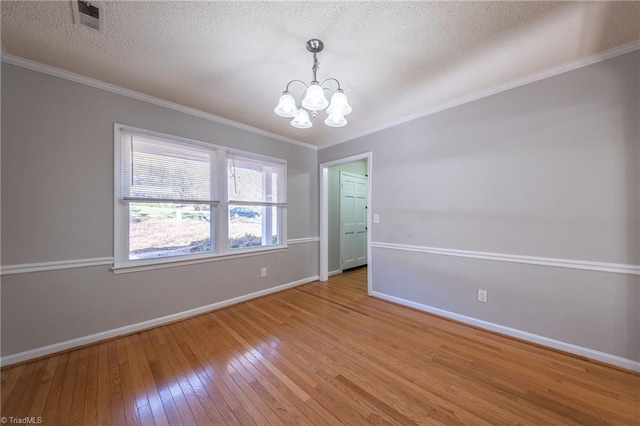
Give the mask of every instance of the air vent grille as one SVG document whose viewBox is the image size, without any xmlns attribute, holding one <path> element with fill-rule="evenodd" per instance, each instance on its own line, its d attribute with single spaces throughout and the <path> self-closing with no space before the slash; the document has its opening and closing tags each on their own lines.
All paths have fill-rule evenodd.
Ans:
<svg viewBox="0 0 640 426">
<path fill-rule="evenodd" d="M 84 26 L 97 31 L 103 31 L 104 19 L 101 9 L 102 9 L 97 3 L 81 0 L 71 0 L 73 8 L 74 20 L 76 24 Z"/>
</svg>

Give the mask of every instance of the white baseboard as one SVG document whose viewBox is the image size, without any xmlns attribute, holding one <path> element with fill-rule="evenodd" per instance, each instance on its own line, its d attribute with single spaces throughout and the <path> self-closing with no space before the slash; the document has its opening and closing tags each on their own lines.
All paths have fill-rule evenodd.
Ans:
<svg viewBox="0 0 640 426">
<path fill-rule="evenodd" d="M 524 340 L 559 350 L 592 359 L 634 371 L 640 372 L 640 362 L 564 342 L 516 329 L 482 320 L 448 311 L 400 298 L 383 293 L 373 291 L 371 295 L 378 298 L 454 320 L 509 336 Z"/>
<path fill-rule="evenodd" d="M 318 280 L 320 276 L 313 276 L 307 278 L 230 299 L 212 304 L 162 317 L 126 326 L 54 344 L 6 356 L 0 358 L 0 365 L 3 367 L 71 349 L 78 347 L 112 338 L 137 332 L 191 317 L 226 307 L 235 304 Z"/>
<path fill-rule="evenodd" d="M 328 272 L 328 276 L 338 275 L 339 274 L 343 273 L 343 271 L 339 269 L 337 270 L 336 270 Z"/>
</svg>

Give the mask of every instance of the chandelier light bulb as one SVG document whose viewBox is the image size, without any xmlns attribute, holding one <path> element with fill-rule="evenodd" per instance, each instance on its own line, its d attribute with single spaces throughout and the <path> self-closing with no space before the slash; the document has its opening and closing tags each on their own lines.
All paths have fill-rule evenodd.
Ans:
<svg viewBox="0 0 640 426">
<path fill-rule="evenodd" d="M 330 114 L 324 122 L 327 126 L 332 127 L 342 127 L 346 125 L 347 124 L 347 120 L 345 119 L 343 115 L 337 114 Z"/>
<path fill-rule="evenodd" d="M 353 111 L 349 104 L 346 95 L 342 92 L 335 92 L 331 98 L 331 102 L 327 110 L 327 114 L 332 115 L 336 114 L 344 116 Z"/>
<path fill-rule="evenodd" d="M 276 114 L 282 117 L 292 118 L 297 115 L 297 109 L 296 105 L 295 100 L 291 94 L 285 93 L 280 97 L 279 102 L 277 106 L 274 110 Z"/>
<path fill-rule="evenodd" d="M 325 109 L 329 105 L 329 101 L 325 97 L 323 88 L 316 83 L 310 85 L 302 101 L 302 105 L 305 109 L 313 111 L 319 111 Z"/>
<path fill-rule="evenodd" d="M 297 110 L 297 113 L 294 119 L 290 123 L 293 127 L 297 128 L 304 129 L 312 127 L 312 123 L 309 118 L 308 112 L 304 109 L 300 108 L 302 109 Z"/>
</svg>

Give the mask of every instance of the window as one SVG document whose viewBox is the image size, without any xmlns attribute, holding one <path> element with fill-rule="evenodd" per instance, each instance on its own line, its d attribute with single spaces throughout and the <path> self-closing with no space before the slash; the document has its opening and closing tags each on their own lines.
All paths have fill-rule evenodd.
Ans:
<svg viewBox="0 0 640 426">
<path fill-rule="evenodd" d="M 230 154 L 227 159 L 227 189 L 229 213 L 229 238 L 228 245 L 230 249 L 260 246 L 280 245 L 281 210 L 284 205 L 284 192 L 282 183 L 285 173 L 284 164 L 261 160 L 235 154 Z"/>
<path fill-rule="evenodd" d="M 153 264 L 212 257 L 283 245 L 283 211 L 285 205 L 286 166 L 283 161 L 240 152 L 230 153 L 223 147 L 148 132 L 116 125 L 115 138 L 115 188 L 115 268 Z"/>
</svg>

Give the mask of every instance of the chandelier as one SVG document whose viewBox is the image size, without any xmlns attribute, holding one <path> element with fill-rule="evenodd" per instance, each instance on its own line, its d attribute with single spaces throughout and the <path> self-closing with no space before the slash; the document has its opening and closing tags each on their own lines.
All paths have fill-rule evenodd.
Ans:
<svg viewBox="0 0 640 426">
<path fill-rule="evenodd" d="M 319 68 L 317 54 L 323 50 L 323 42 L 318 39 L 312 39 L 306 42 L 306 49 L 313 54 L 313 80 L 308 84 L 300 80 L 291 80 L 280 98 L 278 105 L 274 110 L 277 115 L 288 118 L 293 118 L 290 123 L 293 127 L 305 129 L 313 126 L 308 113 L 311 113 L 311 118 L 316 118 L 318 111 L 326 109 L 327 117 L 324 122 L 329 127 L 342 127 L 348 124 L 344 116 L 349 114 L 352 110 L 338 80 L 330 77 L 319 84 L 316 75 Z M 297 103 L 295 99 L 289 92 L 289 88 L 292 83 L 302 83 L 306 88 L 303 94 L 301 104 Z M 329 82 L 334 82 L 338 85 L 336 90 L 323 86 Z M 325 89 L 333 94 L 329 103 L 324 93 Z"/>
</svg>

